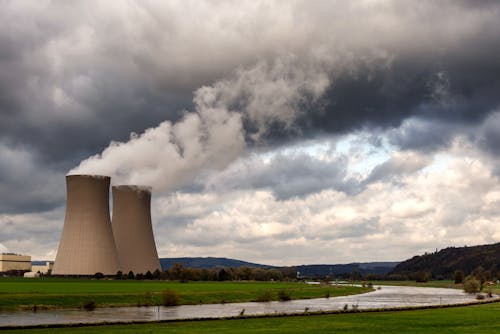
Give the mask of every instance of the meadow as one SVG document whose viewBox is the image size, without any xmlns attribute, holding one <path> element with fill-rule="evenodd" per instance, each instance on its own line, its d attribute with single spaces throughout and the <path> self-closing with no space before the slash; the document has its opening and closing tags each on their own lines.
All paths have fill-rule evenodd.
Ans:
<svg viewBox="0 0 500 334">
<path fill-rule="evenodd" d="M 456 334 L 493 333 L 500 333 L 500 303 L 488 304 L 451 308 L 385 312 L 295 316 L 260 318 L 170 322 L 146 324 L 114 325 L 68 328 L 48 328 L 12 330 L 13 333 L 43 334 L 48 333 L 93 333 L 100 334 L 121 332 L 121 334 L 134 333 L 216 333 L 220 334 L 229 333 L 309 333 L 313 334 L 324 333 L 359 333 L 368 334 L 391 333 L 405 333 L 409 334 L 424 333 Z"/>
<path fill-rule="evenodd" d="M 241 302 L 262 300 L 264 298 L 271 300 L 279 300 L 279 291 L 284 291 L 292 299 L 302 299 L 340 296 L 367 292 L 372 289 L 359 287 L 345 286 L 338 287 L 290 282 L 192 282 L 184 283 L 173 281 L 104 280 L 49 278 L 26 279 L 19 278 L 0 278 L 0 310 L 17 309 L 31 309 L 35 305 L 39 308 L 78 308 L 89 302 L 94 302 L 99 307 L 158 305 L 162 303 L 162 292 L 166 290 L 175 291 L 179 298 L 179 304 L 197 304 Z"/>
</svg>

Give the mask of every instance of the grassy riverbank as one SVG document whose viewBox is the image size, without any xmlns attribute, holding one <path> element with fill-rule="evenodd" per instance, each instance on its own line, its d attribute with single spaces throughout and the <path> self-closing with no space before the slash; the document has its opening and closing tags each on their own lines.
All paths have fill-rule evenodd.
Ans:
<svg viewBox="0 0 500 334">
<path fill-rule="evenodd" d="M 376 287 L 381 285 L 404 286 L 427 287 L 446 288 L 463 289 L 463 284 L 456 284 L 451 280 L 437 280 L 433 281 L 424 282 L 406 281 L 372 281 L 373 286 Z M 484 288 L 483 291 L 485 291 L 490 287 L 493 293 L 500 294 L 500 284 L 496 284 L 493 286 Z M 363 282 L 359 282 L 360 285 Z"/>
<path fill-rule="evenodd" d="M 69 332 L 74 333 L 89 333 L 101 334 L 118 332 L 122 334 L 133 333 L 214 333 L 222 334 L 227 333 L 309 333 L 313 334 L 324 333 L 342 333 L 346 334 L 355 333 L 371 334 L 386 333 L 404 333 L 408 334 L 425 333 L 452 333 L 456 334 L 489 333 L 500 333 L 500 303 L 441 309 L 433 309 L 391 312 L 338 314 L 330 315 L 295 316 L 269 318 L 239 319 L 204 321 L 192 321 L 146 324 L 124 325 L 114 325 L 91 327 L 38 329 L 24 330 L 13 330 L 12 333 L 20 333 L 38 334 L 53 333 L 60 334 Z"/>
<path fill-rule="evenodd" d="M 199 304 L 255 301 L 263 298 L 273 300 L 279 300 L 278 292 L 283 291 L 292 299 L 321 298 L 329 295 L 333 297 L 367 292 L 371 289 L 349 286 L 335 287 L 289 282 L 194 282 L 184 283 L 167 281 L 101 280 L 47 278 L 33 279 L 26 279 L 0 278 L 0 310 L 32 308 L 35 304 L 39 308 L 78 308 L 87 303 L 93 301 L 97 307 L 116 306 L 159 305 L 162 301 L 162 291 L 169 290 L 174 291 L 179 297 L 179 304 Z"/>
</svg>

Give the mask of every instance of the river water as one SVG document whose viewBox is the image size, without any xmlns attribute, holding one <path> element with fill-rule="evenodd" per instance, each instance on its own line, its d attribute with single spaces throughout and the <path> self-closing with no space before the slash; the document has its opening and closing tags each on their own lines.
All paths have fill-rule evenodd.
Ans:
<svg viewBox="0 0 500 334">
<path fill-rule="evenodd" d="M 476 300 L 474 295 L 465 294 L 460 290 L 453 289 L 389 286 L 383 286 L 376 290 L 365 294 L 340 297 L 310 299 L 281 302 L 257 302 L 193 305 L 187 305 L 168 307 L 159 306 L 145 307 L 98 308 L 93 311 L 87 311 L 79 309 L 27 311 L 0 312 L 0 326 L 20 326 L 46 324 L 90 323 L 171 320 L 199 318 L 214 318 L 229 317 L 241 315 L 258 315 L 280 313 L 292 314 L 306 312 L 340 310 L 346 308 L 371 309 L 420 306 L 470 303 Z"/>
</svg>

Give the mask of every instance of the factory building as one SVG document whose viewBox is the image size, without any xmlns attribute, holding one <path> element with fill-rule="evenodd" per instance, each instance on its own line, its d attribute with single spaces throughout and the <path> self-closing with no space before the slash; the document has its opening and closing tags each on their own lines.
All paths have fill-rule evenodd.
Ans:
<svg viewBox="0 0 500 334">
<path fill-rule="evenodd" d="M 53 266 L 54 262 L 52 261 L 34 261 L 32 264 L 31 271 L 35 273 L 46 274 L 47 274 L 53 270 Z"/>
<path fill-rule="evenodd" d="M 129 185 L 113 186 L 113 223 L 111 223 L 109 208 L 109 195 L 110 177 L 106 176 L 86 175 L 66 175 L 67 195 L 66 217 L 52 273 L 54 275 L 79 275 L 86 276 L 101 273 L 105 275 L 114 275 L 117 271 L 140 273 L 161 269 L 155 244 L 151 221 L 150 205 L 151 199 L 151 188 Z"/>
<path fill-rule="evenodd" d="M 151 198 L 151 188 L 132 185 L 112 186 L 113 206 L 112 227 L 122 272 L 126 273 L 130 271 L 137 273 L 153 272 L 161 268 L 157 252 L 152 228 L 150 208 Z"/>
<path fill-rule="evenodd" d="M 22 255 L 11 253 L 0 253 L 0 271 L 5 273 L 15 271 L 31 271 L 31 256 L 26 255 Z"/>
<path fill-rule="evenodd" d="M 67 198 L 66 214 L 62 234 L 53 269 L 53 275 L 92 275 L 99 272 L 105 275 L 112 275 L 121 269 L 112 232 L 109 210 L 109 195 L 110 177 L 91 175 L 66 175 Z"/>
</svg>

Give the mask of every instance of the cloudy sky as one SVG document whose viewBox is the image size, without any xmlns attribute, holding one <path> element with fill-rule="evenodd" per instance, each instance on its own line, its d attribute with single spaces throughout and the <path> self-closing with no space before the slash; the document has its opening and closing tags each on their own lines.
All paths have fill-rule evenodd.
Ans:
<svg viewBox="0 0 500 334">
<path fill-rule="evenodd" d="M 113 184 L 128 183 L 150 185 L 154 188 L 153 223 L 160 257 L 199 256 L 222 256 L 276 265 L 398 260 L 438 248 L 500 242 L 500 4 L 495 1 L 368 1 L 299 0 L 295 1 L 4 1 L 0 0 L 0 249 L 32 255 L 34 259 L 54 259 L 64 219 L 66 173 L 111 174 Z"/>
</svg>

